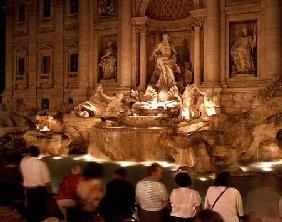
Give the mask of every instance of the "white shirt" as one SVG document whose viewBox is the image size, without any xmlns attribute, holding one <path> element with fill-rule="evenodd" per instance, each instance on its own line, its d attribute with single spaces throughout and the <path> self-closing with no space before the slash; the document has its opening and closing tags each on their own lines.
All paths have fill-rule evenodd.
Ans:
<svg viewBox="0 0 282 222">
<path fill-rule="evenodd" d="M 238 190 L 234 188 L 230 187 L 223 194 L 216 203 L 213 209 L 213 211 L 215 211 L 219 213 L 223 218 L 225 222 L 239 222 L 239 220 L 238 215 L 243 216 L 244 214 L 242 201 L 241 196 Z M 211 186 L 207 191 L 207 192 L 205 200 L 205 208 L 210 209 L 213 205 L 215 201 L 217 198 L 226 187 L 222 186 Z"/>
<path fill-rule="evenodd" d="M 173 190 L 170 196 L 170 200 L 172 208 L 172 210 L 170 215 L 176 217 L 187 218 L 194 217 L 196 213 L 196 207 L 200 206 L 201 204 L 201 199 L 200 194 L 196 191 L 195 190 L 184 187 L 179 187 L 181 188 L 173 189 Z"/>
<path fill-rule="evenodd" d="M 140 206 L 143 210 L 150 211 L 159 211 L 164 208 L 163 207 L 163 203 L 168 200 L 168 196 L 166 188 L 163 183 L 154 180 L 150 178 L 144 178 L 144 179 L 138 182 L 136 186 L 136 198 L 140 205 Z"/>
<path fill-rule="evenodd" d="M 27 188 L 31 187 L 46 186 L 46 183 L 49 183 L 50 181 L 49 171 L 47 166 L 46 163 L 39 159 L 35 157 L 24 157 L 20 164 L 20 168 L 23 178 L 23 186 Z"/>
<path fill-rule="evenodd" d="M 281 217 L 282 219 L 282 197 L 280 197 L 279 202 L 279 217 Z"/>
</svg>

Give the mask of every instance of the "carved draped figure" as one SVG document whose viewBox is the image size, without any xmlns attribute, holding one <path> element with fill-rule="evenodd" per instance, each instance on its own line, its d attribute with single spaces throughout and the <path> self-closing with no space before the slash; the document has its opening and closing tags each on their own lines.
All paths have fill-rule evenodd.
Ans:
<svg viewBox="0 0 282 222">
<path fill-rule="evenodd" d="M 243 36 L 238 38 L 232 46 L 231 49 L 231 57 L 233 61 L 234 64 L 232 68 L 232 74 L 248 74 L 255 73 L 255 68 L 253 59 L 252 54 L 252 50 L 254 46 L 252 44 L 252 37 L 250 36 Z"/>
<path fill-rule="evenodd" d="M 112 79 L 116 79 L 117 68 L 116 67 L 116 57 L 114 49 L 111 47 L 107 47 L 105 50 L 104 54 L 101 58 L 101 61 L 99 65 L 101 67 L 103 75 L 103 79 L 105 80 Z"/>
</svg>

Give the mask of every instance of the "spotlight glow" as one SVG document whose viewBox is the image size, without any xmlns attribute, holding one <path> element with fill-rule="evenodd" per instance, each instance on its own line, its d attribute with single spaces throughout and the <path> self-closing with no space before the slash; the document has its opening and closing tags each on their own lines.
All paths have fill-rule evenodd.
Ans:
<svg viewBox="0 0 282 222">
<path fill-rule="evenodd" d="M 200 180 L 204 182 L 207 181 L 207 178 L 203 177 L 199 177 L 199 181 Z"/>
<path fill-rule="evenodd" d="M 273 169 L 270 167 L 263 167 L 262 170 L 266 172 L 271 172 Z"/>
<path fill-rule="evenodd" d="M 56 156 L 52 158 L 55 160 L 58 160 L 63 158 L 60 156 Z"/>
</svg>

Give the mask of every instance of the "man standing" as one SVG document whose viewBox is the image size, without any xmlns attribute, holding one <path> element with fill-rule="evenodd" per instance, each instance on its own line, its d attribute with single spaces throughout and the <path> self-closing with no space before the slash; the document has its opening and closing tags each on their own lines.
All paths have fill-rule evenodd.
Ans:
<svg viewBox="0 0 282 222">
<path fill-rule="evenodd" d="M 140 222 L 159 222 L 163 221 L 163 208 L 167 206 L 168 202 L 168 196 L 166 188 L 163 183 L 159 182 L 162 174 L 162 170 L 159 164 L 153 163 L 147 170 L 147 177 L 138 182 L 136 186 L 136 197 L 137 201 L 140 205 L 141 210 L 140 213 Z"/>
<path fill-rule="evenodd" d="M 40 153 L 39 148 L 35 146 L 28 147 L 28 156 L 24 157 L 20 164 L 20 168 L 23 178 L 23 185 L 25 189 L 26 195 L 26 204 L 27 216 L 30 222 L 38 222 L 44 220 L 46 212 L 48 195 L 49 188 L 50 188 L 49 184 L 50 180 L 49 171 L 46 164 L 38 158 Z"/>
<path fill-rule="evenodd" d="M 108 183 L 107 183 L 105 195 L 101 203 L 101 210 L 103 215 L 107 222 L 115 222 L 130 221 L 134 209 L 135 201 L 135 190 L 133 186 L 130 182 L 126 180 L 127 176 L 127 172 L 124 168 L 119 168 L 114 172 L 113 179 Z"/>
</svg>

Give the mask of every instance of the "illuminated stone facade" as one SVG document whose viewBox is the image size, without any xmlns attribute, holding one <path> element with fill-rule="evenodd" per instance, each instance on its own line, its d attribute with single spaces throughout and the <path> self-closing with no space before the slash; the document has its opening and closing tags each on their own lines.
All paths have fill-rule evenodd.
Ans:
<svg viewBox="0 0 282 222">
<path fill-rule="evenodd" d="M 22 106 L 53 111 L 60 110 L 70 104 L 76 104 L 89 98 L 97 84 L 102 84 L 106 91 L 113 93 L 119 91 L 127 91 L 131 88 L 144 89 L 149 84 L 154 68 L 154 63 L 148 59 L 150 54 L 164 32 L 168 34 L 178 53 L 178 62 L 181 64 L 190 63 L 189 71 L 193 73 L 193 82 L 206 87 L 214 87 L 221 97 L 221 102 L 227 112 L 240 112 L 250 109 L 259 89 L 278 77 L 282 75 L 281 68 L 282 57 L 281 40 L 281 0 L 178 0 L 174 2 L 169 0 L 6 0 L 6 88 L 4 92 L 4 102 L 9 106 L 17 107 Z M 108 43 L 112 43 L 113 49 L 116 53 L 116 79 L 103 79 L 102 69 L 99 65 Z"/>
</svg>

